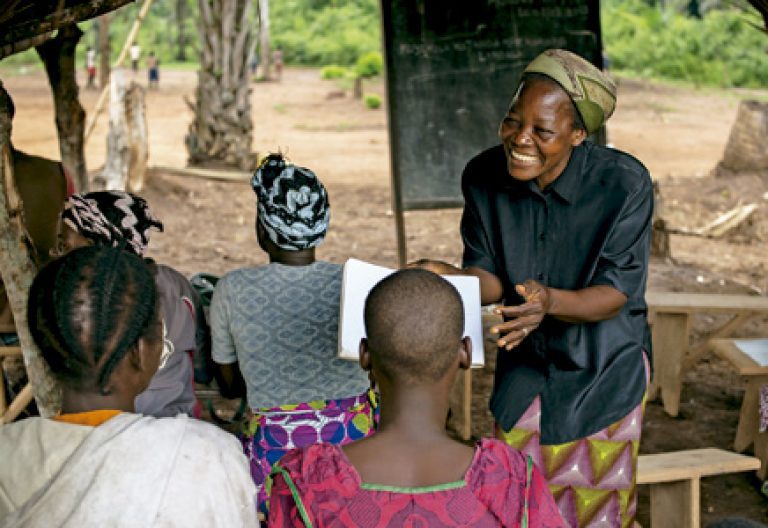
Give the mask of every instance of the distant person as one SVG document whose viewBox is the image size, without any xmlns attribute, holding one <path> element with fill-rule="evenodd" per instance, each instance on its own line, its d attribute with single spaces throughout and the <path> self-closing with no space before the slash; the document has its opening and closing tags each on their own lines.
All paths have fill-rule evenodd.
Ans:
<svg viewBox="0 0 768 528">
<path fill-rule="evenodd" d="M 30 257 L 38 269 L 50 260 L 49 253 L 56 244 L 58 219 L 59 213 L 67 196 L 74 192 L 74 185 L 71 176 L 61 162 L 28 154 L 16 149 L 11 141 L 9 146 L 13 164 L 12 169 L 16 188 L 22 201 L 24 226 L 32 241 Z M 0 358 L 1 370 L 0 375 L 4 376 L 3 390 L 7 401 L 11 401 L 26 384 L 28 380 L 22 358 L 18 356 Z M 13 315 L 2 280 L 0 278 L 0 346 L 19 346 L 19 341 Z M 0 115 L 8 119 L 4 126 L 7 130 L 10 138 L 12 133 L 12 121 L 15 115 L 15 105 L 0 81 Z M 34 402 L 27 411 L 34 412 Z"/>
<path fill-rule="evenodd" d="M 545 480 L 531 459 L 496 439 L 481 439 L 473 448 L 451 438 L 444 428 L 449 406 L 449 397 L 458 371 L 470 366 L 472 343 L 463 336 L 464 318 L 462 301 L 455 288 L 439 276 L 425 270 L 411 269 L 397 272 L 374 286 L 363 309 L 367 336 L 360 345 L 360 366 L 368 372 L 379 388 L 382 405 L 381 422 L 375 436 L 342 447 L 325 443 L 288 452 L 274 467 L 268 520 L 273 527 L 315 526 L 384 527 L 420 526 L 425 527 L 463 527 L 566 528 Z"/>
<path fill-rule="evenodd" d="M 354 363 L 337 357 L 337 344 L 342 265 L 316 260 L 315 249 L 325 238 L 330 218 L 330 208 L 326 189 L 311 170 L 291 164 L 279 154 L 272 154 L 264 158 L 250 182 L 257 196 L 256 237 L 260 246 L 269 256 L 269 265 L 238 269 L 227 274 L 217 283 L 210 308 L 213 360 L 218 365 L 220 386 L 224 397 L 236 397 L 246 394 L 252 417 L 243 442 L 260 495 L 259 503 L 262 510 L 267 497 L 262 486 L 272 465 L 289 449 L 311 445 L 323 440 L 336 444 L 345 444 L 374 433 L 375 399 L 366 375 Z"/>
<path fill-rule="evenodd" d="M 142 259 L 118 248 L 86 247 L 71 252 L 40 270 L 29 291 L 28 318 L 30 332 L 63 392 L 61 413 L 51 419 L 34 417 L 0 427 L 0 524 L 5 528 L 40 526 L 179 527 L 229 527 L 256 526 L 255 488 L 248 473 L 247 462 L 235 438 L 209 424 L 180 415 L 173 418 L 158 419 L 134 413 L 134 401 L 158 371 L 167 368 L 168 344 L 163 338 L 161 310 L 152 270 Z"/>
<path fill-rule="evenodd" d="M 88 47 L 86 53 L 86 65 L 87 83 L 86 87 L 90 89 L 95 88 L 96 70 L 96 51 L 92 47 Z"/>
<path fill-rule="evenodd" d="M 250 72 L 252 77 L 255 77 L 257 73 L 259 62 L 258 52 L 254 52 L 251 56 L 249 62 L 249 66 Z"/>
<path fill-rule="evenodd" d="M 159 61 L 155 55 L 154 51 L 150 51 L 148 55 L 146 63 L 148 70 L 148 76 L 149 88 L 159 88 Z"/>
<path fill-rule="evenodd" d="M 272 56 L 272 60 L 275 72 L 276 78 L 279 81 L 281 81 L 283 69 L 283 52 L 278 46 L 273 52 Z"/>
<path fill-rule="evenodd" d="M 492 328 L 499 350 L 490 408 L 497 424 L 497 436 L 530 456 L 543 468 L 565 519 L 572 527 L 633 525 L 636 509 L 636 470 L 649 368 L 650 341 L 645 293 L 649 259 L 653 194 L 649 171 L 632 155 L 586 141 L 587 137 L 598 132 L 612 114 L 616 103 L 616 85 L 607 75 L 586 60 L 566 50 L 546 50 L 527 65 L 499 127 L 500 143 L 471 158 L 461 178 L 465 206 L 460 226 L 464 247 L 462 269 L 433 260 L 416 263 L 440 274 L 465 274 L 479 277 L 483 304 L 501 303 L 496 310 L 505 320 Z"/>
<path fill-rule="evenodd" d="M 173 268 L 156 263 L 153 267 L 164 320 L 173 354 L 168 359 L 166 368 L 153 378 L 147 390 L 138 395 L 135 404 L 137 412 L 155 417 L 174 416 L 180 413 L 200 417 L 201 409 L 194 392 L 194 369 L 192 356 L 202 348 L 197 315 L 202 309 L 198 295 L 187 279 Z M 143 257 L 147 247 L 151 230 L 163 231 L 163 224 L 152 214 L 146 201 L 141 197 L 122 191 L 100 191 L 83 194 L 76 194 L 68 198 L 64 206 L 59 227 L 59 243 L 54 254 L 61 256 L 76 248 L 91 245 L 123 248 L 136 256 Z"/>
<path fill-rule="evenodd" d="M 139 63 L 141 52 L 141 48 L 138 43 L 133 43 L 130 48 L 130 55 L 132 70 L 134 73 L 138 72 Z"/>
</svg>

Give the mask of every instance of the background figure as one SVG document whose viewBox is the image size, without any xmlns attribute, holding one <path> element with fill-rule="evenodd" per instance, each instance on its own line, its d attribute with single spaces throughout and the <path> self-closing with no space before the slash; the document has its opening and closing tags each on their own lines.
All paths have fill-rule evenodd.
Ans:
<svg viewBox="0 0 768 528">
<path fill-rule="evenodd" d="M 267 496 L 262 487 L 272 465 L 288 450 L 325 441 L 341 445 L 374 433 L 375 403 L 366 374 L 354 363 L 337 357 L 338 324 L 342 265 L 315 260 L 315 248 L 325 237 L 331 215 L 326 189 L 311 170 L 290 164 L 279 154 L 272 154 L 263 160 L 250 182 L 258 198 L 256 232 L 259 246 L 269 254 L 270 263 L 265 266 L 238 269 L 227 274 L 217 283 L 210 309 L 213 360 L 218 365 L 220 386 L 224 397 L 237 397 L 246 393 L 252 417 L 243 439 L 244 449 L 250 460 L 253 478 L 259 488 L 259 504 L 263 511 Z"/>
<path fill-rule="evenodd" d="M 205 335 L 198 332 L 195 315 L 202 310 L 198 295 L 185 277 L 171 267 L 153 263 L 157 287 L 168 338 L 173 346 L 173 354 L 168 358 L 166 368 L 155 376 L 147 389 L 138 396 L 135 403 L 137 412 L 157 417 L 172 416 L 181 413 L 199 417 L 201 410 L 194 392 L 194 373 L 192 357 L 197 350 L 201 350 Z M 70 197 L 66 200 L 59 227 L 59 245 L 55 254 L 63 255 L 75 248 L 91 245 L 120 247 L 140 257 L 144 255 L 152 228 L 162 231 L 163 224 L 153 216 L 145 200 L 132 194 L 121 191 L 100 191 Z"/>
<path fill-rule="evenodd" d="M 274 68 L 277 81 L 281 81 L 283 68 L 283 52 L 278 46 L 273 52 L 272 57 L 272 61 Z"/>
<path fill-rule="evenodd" d="M 216 427 L 181 415 L 174 418 L 157 419 L 133 413 L 135 397 L 147 387 L 157 370 L 167 368 L 168 344 L 164 344 L 161 314 L 152 269 L 141 258 L 120 249 L 84 246 L 45 266 L 35 278 L 29 292 L 28 315 L 30 333 L 62 389 L 62 413 L 51 419 L 34 417 L 0 427 L 0 490 L 0 517 L 4 528 L 27 526 L 182 526 L 197 527 L 258 526 L 255 508 L 255 489 L 237 441 Z"/>
<path fill-rule="evenodd" d="M 146 63 L 148 70 L 148 74 L 149 88 L 158 88 L 159 84 L 159 61 L 155 55 L 154 51 L 150 51 L 148 55 Z"/>
<path fill-rule="evenodd" d="M 470 368 L 472 342 L 463 336 L 464 314 L 460 296 L 453 286 L 434 273 L 417 269 L 397 271 L 377 284 L 370 292 L 363 311 L 367 336 L 360 345 L 360 365 L 378 385 L 382 404 L 380 427 L 375 436 L 341 447 L 325 443 L 290 452 L 275 466 L 270 503 L 270 526 L 283 527 L 325 525 L 396 527 L 409 526 L 543 528 L 566 528 L 544 478 L 530 459 L 496 439 L 481 439 L 473 449 L 449 437 L 445 428 L 451 390 L 459 369 Z"/>
<path fill-rule="evenodd" d="M 141 48 L 138 43 L 133 43 L 130 48 L 130 55 L 132 70 L 134 73 L 138 71 L 139 62 L 141 53 Z"/>
<path fill-rule="evenodd" d="M 95 88 L 96 68 L 96 51 L 92 48 L 88 46 L 85 57 L 86 65 L 87 83 L 86 88 Z"/>
</svg>

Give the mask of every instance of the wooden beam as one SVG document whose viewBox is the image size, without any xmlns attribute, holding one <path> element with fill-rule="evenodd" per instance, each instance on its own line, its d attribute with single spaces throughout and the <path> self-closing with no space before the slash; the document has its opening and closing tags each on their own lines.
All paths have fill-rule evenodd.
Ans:
<svg viewBox="0 0 768 528">
<path fill-rule="evenodd" d="M 4 14 L 0 20 L 0 49 L 6 49 L 6 46 L 52 32 L 64 26 L 86 20 L 117 9 L 134 0 L 52 0 L 32 2 L 23 2 L 16 0 L 5 0 L 0 2 L 0 13 Z"/>
</svg>

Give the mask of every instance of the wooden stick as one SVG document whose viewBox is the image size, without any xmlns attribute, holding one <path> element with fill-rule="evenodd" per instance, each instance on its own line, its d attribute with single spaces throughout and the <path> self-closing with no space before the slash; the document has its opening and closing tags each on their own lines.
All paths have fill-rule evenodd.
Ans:
<svg viewBox="0 0 768 528">
<path fill-rule="evenodd" d="M 142 7 L 136 18 L 127 38 L 125 43 L 112 68 L 116 68 L 121 66 L 130 48 L 134 42 L 139 29 L 152 3 L 152 0 L 144 0 Z M 107 94 L 109 91 L 109 83 L 101 89 L 102 90 L 92 114 L 86 127 L 84 142 L 86 144 L 95 126 L 97 120 L 103 109 Z"/>
<path fill-rule="evenodd" d="M 0 418 L 0 424 L 5 424 L 10 423 L 16 419 L 21 412 L 30 404 L 33 399 L 32 384 L 27 384 L 11 403 L 6 412 Z"/>
<path fill-rule="evenodd" d="M 17 356 L 22 355 L 22 350 L 20 346 L 5 346 L 0 348 L 0 358 L 4 357 Z"/>
</svg>

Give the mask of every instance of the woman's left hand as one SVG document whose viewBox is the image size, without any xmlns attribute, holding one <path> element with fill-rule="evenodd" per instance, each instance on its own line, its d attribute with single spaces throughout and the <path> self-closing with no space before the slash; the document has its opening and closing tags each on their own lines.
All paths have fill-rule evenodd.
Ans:
<svg viewBox="0 0 768 528">
<path fill-rule="evenodd" d="M 500 336 L 496 344 L 501 348 L 510 350 L 516 347 L 532 332 L 538 327 L 549 309 L 551 300 L 549 289 L 545 286 L 533 280 L 529 280 L 515 286 L 516 291 L 525 299 L 525 303 L 515 306 L 505 306 L 497 308 L 496 312 L 504 317 L 505 322 L 491 328 L 491 332 Z"/>
</svg>

